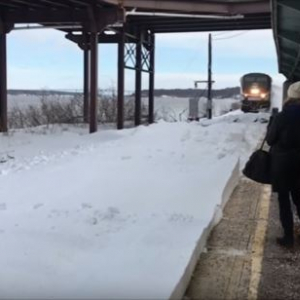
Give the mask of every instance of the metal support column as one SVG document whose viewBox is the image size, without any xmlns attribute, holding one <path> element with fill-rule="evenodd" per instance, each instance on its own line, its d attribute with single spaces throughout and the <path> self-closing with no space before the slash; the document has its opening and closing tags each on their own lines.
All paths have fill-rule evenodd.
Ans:
<svg viewBox="0 0 300 300">
<path fill-rule="evenodd" d="M 88 123 L 89 119 L 89 107 L 90 95 L 89 91 L 90 87 L 90 53 L 88 45 L 89 44 L 87 40 L 88 38 L 87 33 L 85 36 L 85 41 L 86 41 L 84 49 L 84 72 L 83 93 L 84 97 L 83 114 L 83 119 L 85 123 Z"/>
<path fill-rule="evenodd" d="M 6 50 L 7 52 L 6 41 L 6 33 L 0 33 L 0 132 L 6 132 L 8 131 L 7 108 L 7 57 Z"/>
<path fill-rule="evenodd" d="M 213 35 L 209 34 L 208 54 L 208 87 L 207 106 L 207 114 L 208 119 L 211 119 L 212 117 L 212 36 Z"/>
<path fill-rule="evenodd" d="M 120 32 L 118 47 L 118 94 L 117 115 L 117 129 L 123 129 L 124 125 L 124 85 L 125 75 L 124 77 L 125 69 L 124 57 L 125 51 L 125 34 L 124 27 Z"/>
<path fill-rule="evenodd" d="M 154 122 L 154 94 L 155 74 L 155 34 L 153 33 L 151 33 L 150 40 L 151 45 L 150 58 L 150 64 L 149 83 L 149 95 L 148 120 L 149 124 L 155 123 Z"/>
<path fill-rule="evenodd" d="M 142 35 L 140 30 L 138 33 L 138 39 L 136 45 L 136 64 L 135 69 L 136 67 L 135 74 L 135 125 L 138 126 L 141 124 L 141 100 L 142 80 Z"/>
<path fill-rule="evenodd" d="M 97 131 L 97 124 L 98 92 L 98 33 L 93 31 L 90 35 L 91 54 L 90 83 L 90 121 L 90 133 L 93 133 Z"/>
</svg>

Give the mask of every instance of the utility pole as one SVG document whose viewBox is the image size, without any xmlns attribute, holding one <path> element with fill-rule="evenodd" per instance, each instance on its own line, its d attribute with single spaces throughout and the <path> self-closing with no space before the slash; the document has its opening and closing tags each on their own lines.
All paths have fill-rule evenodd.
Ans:
<svg viewBox="0 0 300 300">
<path fill-rule="evenodd" d="M 212 77 L 212 36 L 213 35 L 209 34 L 208 51 L 208 84 L 207 103 L 207 113 L 208 119 L 211 119 L 212 117 Z"/>
<path fill-rule="evenodd" d="M 212 119 L 212 85 L 215 81 L 212 80 L 212 36 L 213 35 L 209 34 L 208 49 L 208 80 L 200 80 L 194 81 L 194 85 L 196 90 L 197 88 L 199 83 L 207 83 L 207 102 L 206 109 L 207 117 L 208 119 Z M 194 111 L 197 111 L 197 117 L 199 120 L 198 115 L 198 103 L 199 99 L 193 98 L 189 101 L 190 114 L 189 120 L 192 120 L 196 119 L 192 116 L 194 115 Z"/>
</svg>

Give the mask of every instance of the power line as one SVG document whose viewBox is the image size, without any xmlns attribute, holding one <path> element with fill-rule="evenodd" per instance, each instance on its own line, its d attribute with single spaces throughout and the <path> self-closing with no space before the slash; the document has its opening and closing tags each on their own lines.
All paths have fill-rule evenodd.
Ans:
<svg viewBox="0 0 300 300">
<path fill-rule="evenodd" d="M 211 35 L 213 36 L 214 37 L 226 34 L 233 32 L 232 30 L 229 31 L 219 32 Z"/>
<path fill-rule="evenodd" d="M 240 36 L 249 32 L 249 30 L 245 31 L 244 31 L 231 36 L 229 36 L 227 37 L 214 39 L 214 41 L 223 40 L 234 38 Z"/>
</svg>

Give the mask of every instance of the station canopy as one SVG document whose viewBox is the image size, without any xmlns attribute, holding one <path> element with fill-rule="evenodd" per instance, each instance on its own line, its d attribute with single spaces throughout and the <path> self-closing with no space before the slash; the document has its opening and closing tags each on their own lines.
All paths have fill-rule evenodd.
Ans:
<svg viewBox="0 0 300 300">
<path fill-rule="evenodd" d="M 300 19 L 300 0 L 286 0 L 282 1 L 278 0 L 272 0 L 273 20 L 273 26 L 278 58 L 279 72 L 285 75 L 287 79 L 293 82 L 300 80 Z"/>
<path fill-rule="evenodd" d="M 226 0 L 221 1 L 207 0 L 206 1 L 196 0 L 98 0 L 0 0 L 0 15 L 3 22 L 12 24 L 25 23 L 38 23 L 43 25 L 64 24 L 64 31 L 73 31 L 75 24 L 84 24 L 90 21 L 91 14 L 91 10 L 99 12 L 99 19 L 103 18 L 104 10 L 108 11 L 117 7 L 126 11 L 126 21 L 129 27 L 134 27 L 138 26 L 156 33 L 179 32 L 206 31 L 231 30 L 263 29 L 271 27 L 270 6 L 270 0 Z M 65 25 L 70 24 L 69 28 Z"/>
</svg>

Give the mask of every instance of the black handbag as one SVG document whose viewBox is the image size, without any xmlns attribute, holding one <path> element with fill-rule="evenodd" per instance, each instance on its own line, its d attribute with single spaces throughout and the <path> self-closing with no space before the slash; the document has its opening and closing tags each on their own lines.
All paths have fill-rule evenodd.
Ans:
<svg viewBox="0 0 300 300">
<path fill-rule="evenodd" d="M 250 179 L 259 183 L 267 184 L 271 184 L 271 156 L 269 152 L 264 150 L 263 149 L 266 138 L 265 138 L 262 143 L 261 147 L 252 154 L 246 164 L 242 172 L 246 177 Z"/>
</svg>

